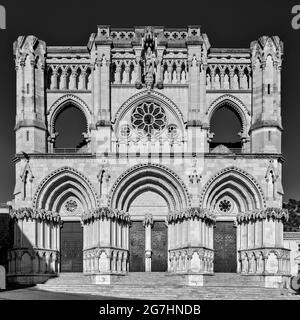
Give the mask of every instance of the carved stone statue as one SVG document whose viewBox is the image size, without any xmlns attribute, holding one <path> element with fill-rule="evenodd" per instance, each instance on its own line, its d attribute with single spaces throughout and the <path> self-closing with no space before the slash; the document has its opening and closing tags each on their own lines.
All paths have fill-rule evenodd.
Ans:
<svg viewBox="0 0 300 320">
<path fill-rule="evenodd" d="M 143 44 L 144 48 L 142 56 L 143 56 L 144 72 L 144 80 L 147 88 L 149 91 L 152 87 L 154 82 L 156 63 L 157 57 L 156 58 L 155 47 L 155 43 L 153 34 L 151 28 L 147 28 L 145 31 L 144 39 L 143 40 Z"/>
</svg>

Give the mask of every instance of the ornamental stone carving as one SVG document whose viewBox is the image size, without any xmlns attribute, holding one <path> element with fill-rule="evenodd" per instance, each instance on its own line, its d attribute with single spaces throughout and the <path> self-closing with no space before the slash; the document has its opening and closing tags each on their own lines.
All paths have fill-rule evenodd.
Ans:
<svg viewBox="0 0 300 320">
<path fill-rule="evenodd" d="M 288 211 L 287 209 L 275 208 L 265 208 L 267 209 L 258 210 L 254 210 L 249 212 L 237 214 L 237 221 L 239 222 L 255 220 L 270 219 L 276 220 L 287 221 L 289 216 Z"/>
<path fill-rule="evenodd" d="M 212 212 L 206 209 L 192 207 L 179 212 L 174 212 L 169 214 L 167 219 L 169 223 L 172 222 L 177 222 L 175 221 L 193 218 L 197 217 L 201 219 L 209 222 L 214 223 L 216 219 L 216 215 Z"/>
<path fill-rule="evenodd" d="M 130 217 L 128 213 L 121 210 L 115 209 L 111 209 L 107 207 L 100 207 L 95 209 L 89 210 L 84 212 L 82 216 L 82 220 L 85 221 L 83 222 L 98 219 L 112 219 L 123 220 L 128 222 L 130 221 Z"/>
<path fill-rule="evenodd" d="M 17 220 L 22 220 L 27 219 L 25 220 L 33 219 L 42 220 L 46 220 L 56 222 L 60 222 L 61 218 L 59 214 L 55 212 L 48 211 L 44 209 L 21 208 L 20 208 L 18 209 L 12 210 L 10 214 L 12 219 Z"/>
</svg>

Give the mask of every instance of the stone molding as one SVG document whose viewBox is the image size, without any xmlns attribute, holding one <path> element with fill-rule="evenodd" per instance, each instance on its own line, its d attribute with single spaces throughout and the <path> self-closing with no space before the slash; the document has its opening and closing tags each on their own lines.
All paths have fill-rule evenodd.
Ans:
<svg viewBox="0 0 300 320">
<path fill-rule="evenodd" d="M 144 227 L 149 225 L 152 226 L 154 222 L 153 219 L 153 215 L 148 213 L 148 215 L 147 213 L 144 217 L 143 224 Z"/>
<path fill-rule="evenodd" d="M 115 125 L 118 126 L 118 122 L 133 105 L 137 104 L 141 101 L 151 98 L 156 100 L 164 106 L 175 114 L 182 124 L 185 122 L 184 117 L 180 109 L 179 108 L 173 101 L 163 94 L 154 90 L 153 90 L 149 94 L 147 90 L 143 90 L 143 91 L 137 93 L 133 95 L 122 104 L 115 114 L 114 121 Z"/>
<path fill-rule="evenodd" d="M 49 122 L 49 128 L 51 133 L 54 133 L 55 129 L 54 127 L 57 117 L 60 113 L 61 109 L 67 104 L 71 102 L 72 103 L 83 113 L 86 119 L 87 125 L 87 133 L 88 131 L 88 124 L 90 123 L 91 113 L 89 107 L 85 101 L 84 101 L 79 97 L 73 94 L 69 93 L 58 98 L 50 107 L 47 113 Z"/>
<path fill-rule="evenodd" d="M 174 212 L 169 214 L 167 218 L 168 223 L 176 222 L 180 220 L 187 220 L 192 219 L 197 217 L 200 219 L 205 220 L 213 224 L 216 220 L 216 215 L 212 212 L 206 209 L 196 207 L 192 207 L 180 212 Z"/>
<path fill-rule="evenodd" d="M 240 174 L 240 175 L 249 180 L 249 183 L 252 183 L 255 187 L 264 207 L 266 204 L 266 198 L 263 191 L 261 187 L 254 177 L 247 172 L 240 168 L 234 166 L 230 166 L 219 171 L 210 178 L 206 183 L 201 192 L 200 197 L 200 206 L 202 206 L 206 194 L 208 190 L 215 181 L 223 175 L 227 173 L 230 173 L 234 175 Z"/>
<path fill-rule="evenodd" d="M 95 248 L 83 250 L 83 255 L 84 259 L 95 258 L 99 258 L 103 252 L 109 258 L 116 258 L 118 257 L 123 258 L 123 257 L 127 259 L 129 255 L 129 254 L 128 250 L 118 248 L 108 247 L 98 247 L 100 248 Z"/>
<path fill-rule="evenodd" d="M 24 248 L 21 249 L 15 248 L 11 249 L 10 249 L 8 253 L 9 260 L 16 258 L 21 259 L 23 255 L 27 253 L 31 258 L 32 259 L 34 259 L 35 257 L 44 258 L 42 257 L 47 257 L 47 258 L 51 257 L 55 260 L 59 261 L 60 260 L 60 256 L 59 251 L 50 249 L 29 248 L 24 249 Z"/>
<path fill-rule="evenodd" d="M 76 178 L 76 179 L 79 183 L 83 182 L 87 184 L 87 191 L 91 196 L 91 197 L 98 206 L 100 204 L 100 200 L 98 195 L 95 190 L 92 184 L 86 176 L 77 170 L 71 167 L 65 166 L 64 166 L 53 171 L 42 180 L 38 186 L 35 192 L 33 199 L 33 207 L 37 207 L 39 203 L 41 195 L 43 191 L 49 184 L 62 175 L 71 175 Z"/>
<path fill-rule="evenodd" d="M 182 179 L 174 171 L 163 165 L 155 163 L 142 163 L 133 166 L 125 171 L 120 175 L 119 176 L 114 183 L 109 193 L 108 200 L 108 205 L 112 205 L 114 199 L 119 191 L 118 188 L 122 182 L 123 181 L 124 181 L 136 172 L 140 170 L 145 170 L 149 169 L 156 170 L 156 172 L 160 174 L 163 178 L 170 177 L 178 183 L 183 191 L 184 199 L 188 206 L 191 205 L 191 201 L 188 189 Z"/>
<path fill-rule="evenodd" d="M 237 217 L 237 222 L 240 224 L 244 222 L 254 221 L 259 220 L 268 219 L 287 221 L 289 215 L 288 210 L 279 208 L 274 208 L 271 207 L 260 210 L 255 210 L 244 213 L 240 213 Z"/>
<path fill-rule="evenodd" d="M 59 223 L 61 222 L 61 218 L 59 214 L 55 212 L 45 210 L 45 209 L 22 208 L 21 208 L 19 208 L 11 211 L 10 215 L 13 220 L 25 220 L 23 219 L 30 220 L 28 219 L 37 220 L 43 220 L 51 222 Z"/>
<path fill-rule="evenodd" d="M 108 208 L 109 207 L 100 207 L 98 208 L 86 211 L 83 213 L 82 218 L 83 223 L 87 223 L 91 221 L 91 220 L 106 219 L 113 219 L 129 223 L 130 221 L 130 217 L 128 213 L 121 210 Z"/>
</svg>

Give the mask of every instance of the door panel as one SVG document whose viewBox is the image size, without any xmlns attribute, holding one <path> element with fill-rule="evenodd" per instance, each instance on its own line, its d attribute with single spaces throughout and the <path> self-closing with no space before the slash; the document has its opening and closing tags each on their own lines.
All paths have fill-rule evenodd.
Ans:
<svg viewBox="0 0 300 320">
<path fill-rule="evenodd" d="M 155 221 L 154 224 L 152 228 L 151 243 L 152 251 L 151 270 L 154 272 L 163 272 L 167 271 L 168 252 L 167 233 L 167 228 L 164 221 Z"/>
<path fill-rule="evenodd" d="M 132 221 L 130 229 L 130 263 L 129 268 L 130 272 L 144 272 L 145 270 L 145 229 L 141 221 Z"/>
<path fill-rule="evenodd" d="M 236 229 L 234 226 L 233 222 L 223 222 L 219 221 L 221 222 L 216 222 L 216 226 L 214 230 L 214 272 L 236 272 L 237 268 L 236 235 Z"/>
<path fill-rule="evenodd" d="M 83 272 L 83 231 L 80 222 L 76 221 L 77 222 L 64 222 L 61 231 L 61 272 Z"/>
</svg>

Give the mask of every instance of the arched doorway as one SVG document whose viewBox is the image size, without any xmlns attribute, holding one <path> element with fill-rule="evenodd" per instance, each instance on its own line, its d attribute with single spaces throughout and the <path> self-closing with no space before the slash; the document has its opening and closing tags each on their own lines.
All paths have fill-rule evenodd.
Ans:
<svg viewBox="0 0 300 320">
<path fill-rule="evenodd" d="M 264 205 L 264 197 L 261 189 L 253 177 L 242 169 L 234 167 L 227 167 L 214 175 L 204 187 L 201 200 L 203 207 L 213 211 L 216 215 L 216 224 L 214 230 L 214 272 L 237 272 L 237 261 L 238 257 L 237 252 L 240 240 L 238 237 L 236 225 L 236 218 L 239 213 L 262 209 Z"/>
<path fill-rule="evenodd" d="M 44 209 L 47 211 L 59 213 L 62 222 L 58 239 L 56 246 L 60 253 L 60 272 L 83 272 L 83 227 L 81 223 L 81 217 L 84 212 L 98 206 L 98 197 L 90 181 L 80 172 L 73 168 L 65 166 L 58 169 L 50 173 L 40 184 L 34 197 L 34 206 L 39 209 Z"/>
<path fill-rule="evenodd" d="M 129 213 L 132 220 L 130 231 L 130 271 L 146 271 L 145 260 L 145 253 L 147 250 L 151 251 L 151 271 L 160 271 L 162 272 L 167 271 L 168 248 L 167 237 L 167 227 L 165 223 L 165 219 L 169 212 L 169 208 L 165 199 L 155 191 L 148 191 L 143 192 L 134 199 L 129 209 Z M 145 225 L 145 216 L 150 216 L 154 217 L 153 221 L 150 226 L 148 233 L 147 230 L 147 225 Z"/>
<path fill-rule="evenodd" d="M 189 200 L 187 190 L 179 177 L 171 170 L 161 165 L 155 164 L 141 164 L 127 170 L 113 186 L 109 202 L 111 207 L 129 212 L 131 221 L 129 245 L 130 249 L 130 271 L 167 271 L 168 265 L 168 230 L 166 222 L 166 218 L 170 212 L 179 211 L 188 206 Z"/>
</svg>

